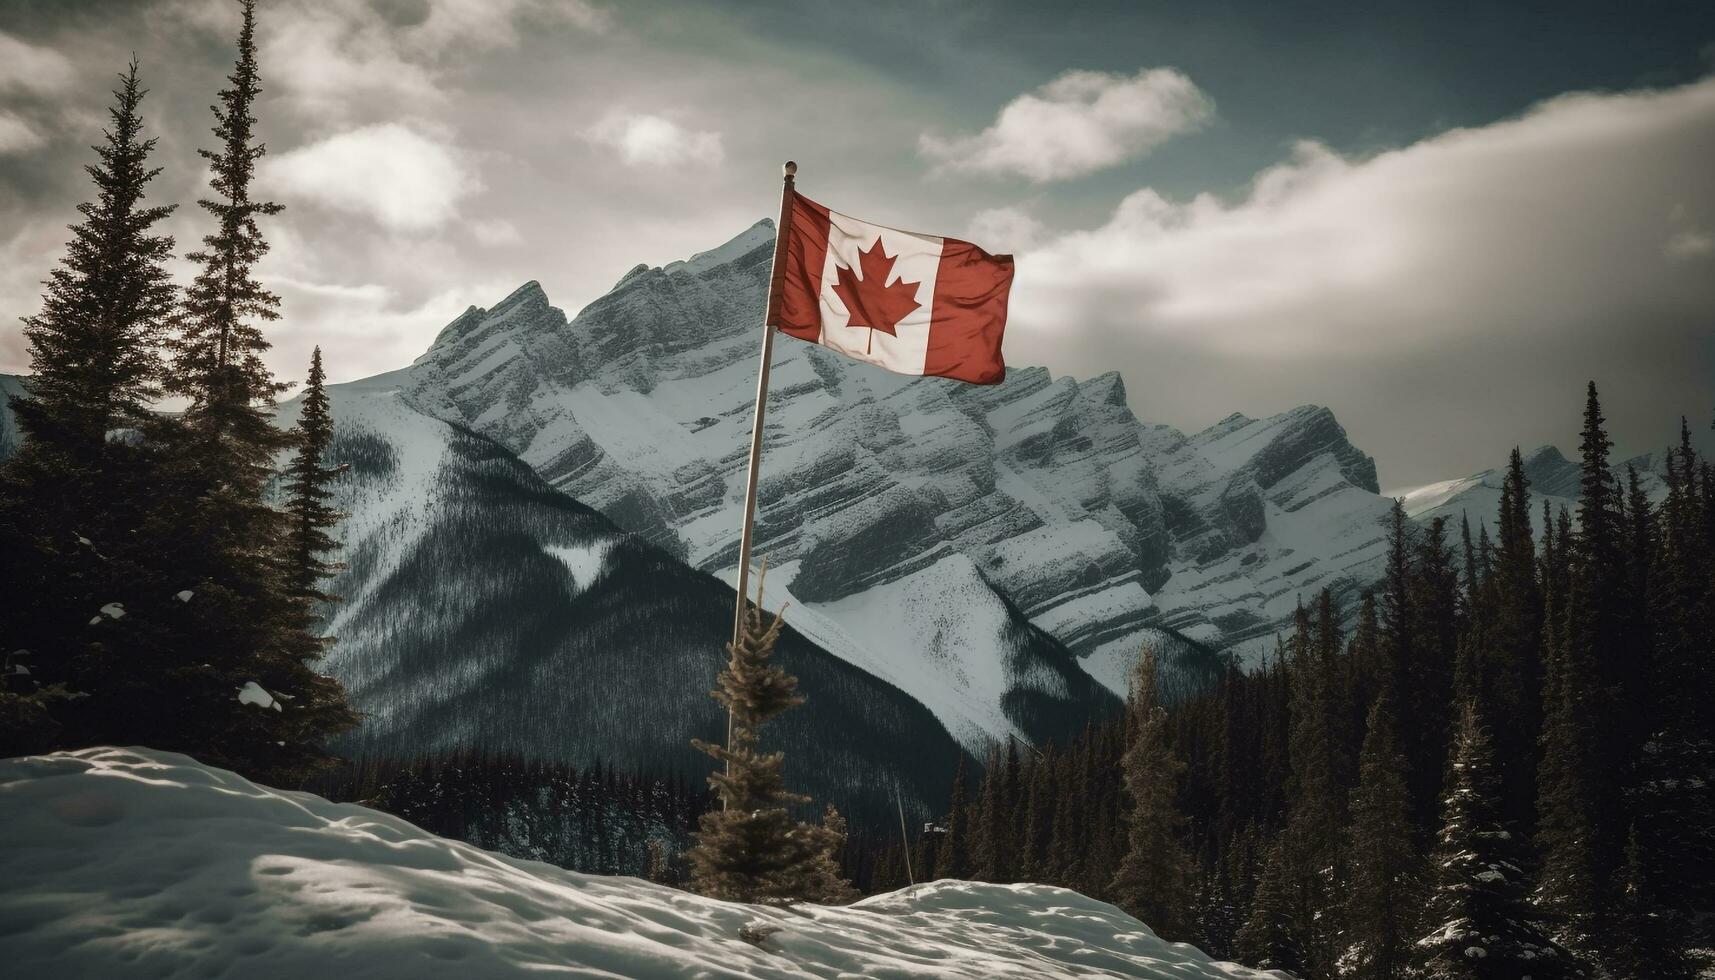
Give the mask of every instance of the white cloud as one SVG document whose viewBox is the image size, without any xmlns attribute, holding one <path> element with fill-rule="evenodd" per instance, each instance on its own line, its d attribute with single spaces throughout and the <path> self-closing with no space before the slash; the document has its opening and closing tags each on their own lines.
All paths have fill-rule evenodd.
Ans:
<svg viewBox="0 0 1715 980">
<path fill-rule="evenodd" d="M 423 0 L 418 4 L 392 4 L 393 18 L 370 0 L 288 0 L 266 12 L 258 37 L 269 83 L 278 83 L 299 112 L 309 118 L 351 121 L 384 106 L 420 112 L 425 106 L 445 103 L 447 69 L 468 65 L 473 55 L 516 46 L 521 41 L 520 24 L 568 24 L 595 34 L 607 31 L 612 19 L 605 8 L 576 0 Z M 219 0 L 176 0 L 180 15 L 191 24 L 223 36 L 236 26 L 230 6 Z"/>
<path fill-rule="evenodd" d="M 1207 195 L 1176 204 L 1145 188 L 1127 196 L 1101 228 L 1060 234 L 1025 256 L 1013 299 L 1018 321 L 1055 333 L 1114 326 L 1133 336 L 1168 336 L 1249 356 L 1328 343 L 1343 349 L 1431 345 L 1451 334 L 1502 327 L 1568 331 L 1595 318 L 1613 329 L 1641 310 L 1661 311 L 1709 301 L 1710 283 L 1663 261 L 1661 243 L 1676 231 L 1668 214 L 1715 213 L 1715 185 L 1708 180 L 1708 162 L 1715 153 L 1715 78 L 1679 89 L 1617 96 L 1575 94 L 1547 102 L 1521 118 L 1449 133 L 1365 160 L 1347 159 L 1316 143 L 1301 143 L 1290 160 L 1259 174 L 1245 199 L 1229 202 Z M 1677 251 L 1696 254 L 1703 246 L 1697 233 L 1678 232 Z"/>
<path fill-rule="evenodd" d="M 1004 207 L 979 211 L 970 222 L 968 237 L 976 244 L 993 253 L 1019 252 L 1040 244 L 1047 235 L 1046 226 L 1022 208 Z"/>
<path fill-rule="evenodd" d="M 1083 176 L 1143 155 L 1172 136 L 1198 128 L 1213 115 L 1213 102 L 1187 76 L 1171 68 L 1144 69 L 1132 76 L 1090 71 L 1070 71 L 1035 91 L 1018 97 L 1003 108 L 994 124 L 975 136 L 944 138 L 925 133 L 920 139 L 920 151 L 942 170 L 994 174 L 1016 174 L 1040 183 Z"/>
<path fill-rule="evenodd" d="M 660 115 L 614 111 L 584 133 L 587 139 L 616 150 L 627 163 L 660 166 L 688 163 L 717 166 L 724 158 L 721 133 L 690 130 Z"/>
<path fill-rule="evenodd" d="M 331 208 L 369 216 L 387 228 L 402 231 L 420 231 L 436 227 L 455 217 L 460 200 L 481 188 L 480 181 L 456 148 L 399 123 L 387 123 L 351 130 L 263 161 L 261 177 L 267 187 L 278 187 L 284 195 L 312 201 Z"/>
<path fill-rule="evenodd" d="M 0 110 L 0 155 L 29 152 L 45 145 L 46 139 L 27 122 L 15 115 Z"/>
<path fill-rule="evenodd" d="M 471 222 L 469 226 L 471 233 L 478 243 L 486 247 L 495 247 L 521 243 L 522 235 L 514 224 L 503 219 L 485 219 Z"/>
<path fill-rule="evenodd" d="M 437 329 L 473 305 L 491 302 L 507 294 L 517 283 L 486 278 L 437 290 L 414 303 L 403 299 L 394 289 L 376 282 L 349 285 L 275 276 L 267 282 L 281 294 L 283 319 L 293 329 L 276 333 L 270 361 L 286 382 L 300 382 L 314 346 L 322 346 L 330 378 L 335 381 L 351 380 L 402 367 L 421 355 Z"/>
<path fill-rule="evenodd" d="M 526 19 L 541 22 L 563 22 L 593 33 L 605 33 L 612 25 L 612 18 L 606 8 L 578 0 L 430 0 L 426 18 L 409 30 L 408 41 L 419 48 L 437 54 L 449 48 L 476 45 L 489 48 L 513 47 L 519 42 L 518 22 Z"/>
<path fill-rule="evenodd" d="M 57 51 L 50 48 L 34 46 L 0 31 L 0 91 L 23 91 L 44 94 L 60 91 L 70 84 L 76 72 L 69 60 Z"/>
<path fill-rule="evenodd" d="M 1689 229 L 1674 233 L 1663 246 L 1664 254 L 1670 258 L 1683 260 L 1697 258 L 1715 254 L 1715 237 L 1709 233 L 1693 229 Z"/>
</svg>

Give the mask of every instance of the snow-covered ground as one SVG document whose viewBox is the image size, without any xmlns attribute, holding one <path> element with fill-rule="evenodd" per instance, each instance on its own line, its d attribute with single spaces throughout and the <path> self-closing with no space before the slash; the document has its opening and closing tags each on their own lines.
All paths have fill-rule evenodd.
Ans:
<svg viewBox="0 0 1715 980">
<path fill-rule="evenodd" d="M 1277 976 L 1213 961 L 1190 945 L 1168 943 L 1114 907 L 1056 887 L 942 881 L 920 885 L 843 908 L 804 906 L 788 911 L 717 902 L 636 879 L 582 875 L 440 839 L 396 818 L 359 806 L 266 788 L 180 755 L 144 749 L 97 749 L 0 761 L 0 957 L 6 976 L 74 978 L 185 977 L 493 978 L 549 976 L 623 978 L 929 978 L 1221 978 Z M 740 929 L 753 923 L 779 929 L 757 945 L 740 938 Z"/>
</svg>

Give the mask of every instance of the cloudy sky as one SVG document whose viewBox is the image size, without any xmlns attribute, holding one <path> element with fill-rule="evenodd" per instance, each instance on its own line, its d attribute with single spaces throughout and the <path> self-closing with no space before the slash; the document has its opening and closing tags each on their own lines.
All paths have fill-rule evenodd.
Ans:
<svg viewBox="0 0 1715 980">
<path fill-rule="evenodd" d="M 319 343 L 337 380 L 407 364 L 447 320 L 534 277 L 571 314 L 636 264 L 662 264 L 718 244 L 776 209 L 780 160 L 799 160 L 801 190 L 827 204 L 878 222 L 967 237 L 1021 257 L 1007 358 L 1081 376 L 1119 367 L 1139 417 L 1195 430 L 1235 411 L 1258 416 L 1310 401 L 1330 405 L 1361 447 L 1377 456 L 1385 489 L 1401 488 L 1495 465 L 1513 443 L 1573 446 L 1584 380 L 1598 380 L 1621 451 L 1647 451 L 1671 437 L 1683 412 L 1706 426 L 1715 401 L 1715 7 L 1707 3 L 1287 3 L 1235 0 L 1187 5 L 930 2 L 494 0 L 263 0 L 260 190 L 288 206 L 267 228 L 275 247 L 264 272 L 286 301 L 274 366 L 295 377 Z M 230 60 L 235 17 L 227 0 L 0 0 L 0 373 L 28 367 L 16 317 L 30 313 L 87 187 L 83 174 L 115 74 L 134 51 L 151 92 L 144 109 L 159 146 L 158 199 L 185 202 L 172 227 L 184 248 L 205 232 L 197 198 L 211 102 Z"/>
</svg>

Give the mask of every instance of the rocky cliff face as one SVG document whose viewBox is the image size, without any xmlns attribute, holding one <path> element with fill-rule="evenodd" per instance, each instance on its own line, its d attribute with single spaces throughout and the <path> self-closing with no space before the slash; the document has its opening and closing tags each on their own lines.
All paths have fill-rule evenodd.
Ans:
<svg viewBox="0 0 1715 980">
<path fill-rule="evenodd" d="M 875 610 L 855 611 L 862 597 L 901 587 L 939 609 L 931 636 L 994 635 L 997 620 L 969 597 L 986 594 L 1073 649 L 1084 671 L 1117 692 L 1140 643 L 1166 626 L 1219 649 L 1271 634 L 1302 594 L 1328 583 L 1342 590 L 1373 578 L 1380 547 L 1375 469 L 1325 409 L 1305 407 L 1262 421 L 1235 416 L 1193 436 L 1137 421 L 1115 373 L 1082 382 L 1035 368 L 1012 368 L 1004 384 L 987 388 L 891 375 L 786 337 L 776 343 L 759 503 L 757 552 L 779 569 L 780 596 L 830 621 L 829 644 L 871 651 L 871 659 L 910 659 L 874 650 L 898 639 L 878 635 Z M 473 308 L 448 325 L 401 381 L 404 398 L 425 412 L 469 426 L 509 448 L 555 486 L 702 570 L 732 575 L 772 230 L 765 221 L 710 253 L 662 268 L 638 267 L 569 323 L 533 282 L 487 310 Z M 1002 698 L 1035 670 L 999 670 Z"/>
</svg>

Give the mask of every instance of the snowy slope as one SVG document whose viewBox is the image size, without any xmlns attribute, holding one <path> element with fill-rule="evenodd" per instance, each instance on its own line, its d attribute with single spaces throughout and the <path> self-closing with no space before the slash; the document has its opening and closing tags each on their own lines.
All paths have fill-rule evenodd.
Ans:
<svg viewBox="0 0 1715 980">
<path fill-rule="evenodd" d="M 1190 945 L 1168 943 L 1112 906 L 1058 888 L 940 881 L 873 898 L 845 908 L 802 906 L 790 911 L 722 903 L 635 879 L 582 875 L 444 840 L 375 810 L 269 789 L 179 755 L 148 750 L 101 748 L 0 762 L 0 924 L 0 955 L 17 977 L 242 976 L 256 980 L 334 975 L 354 980 L 562 976 L 624 978 L 1152 978 L 1162 980 L 1278 977 L 1211 960 Z M 756 946 L 737 937 L 751 922 L 780 930 Z"/>
<path fill-rule="evenodd" d="M 695 570 L 552 488 L 493 441 L 417 412 L 400 398 L 395 377 L 329 387 L 336 426 L 331 458 L 350 467 L 338 485 L 344 570 L 330 585 L 344 600 L 330 609 L 335 642 L 324 665 L 345 683 L 365 720 L 338 748 L 404 758 L 435 749 L 488 748 L 587 766 L 598 760 L 628 769 L 701 776 L 709 761 L 690 747 L 691 737 L 719 738 L 725 717 L 709 695 L 730 629 L 733 593 L 715 577 Z M 908 808 L 926 812 L 941 806 L 961 749 L 935 714 L 897 682 L 830 655 L 797 630 L 796 608 L 776 651 L 810 702 L 771 725 L 766 737 L 788 753 L 787 779 L 796 787 L 839 805 L 862 824 L 893 816 L 896 780 Z M 300 406 L 284 404 L 280 422 L 291 425 Z"/>
</svg>

